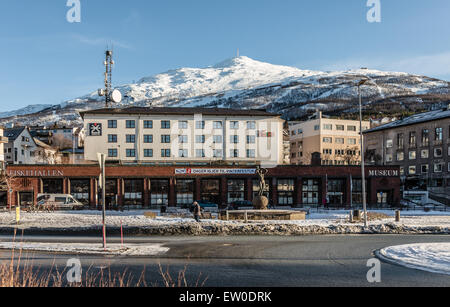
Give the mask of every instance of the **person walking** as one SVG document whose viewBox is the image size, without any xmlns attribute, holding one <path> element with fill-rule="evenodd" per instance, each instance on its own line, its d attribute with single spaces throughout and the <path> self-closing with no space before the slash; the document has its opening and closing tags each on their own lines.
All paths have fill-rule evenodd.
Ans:
<svg viewBox="0 0 450 307">
<path fill-rule="evenodd" d="M 196 222 L 200 223 L 202 221 L 200 220 L 202 209 L 198 203 L 199 202 L 195 202 L 193 203 L 194 207 L 194 217 L 196 221 Z"/>
</svg>

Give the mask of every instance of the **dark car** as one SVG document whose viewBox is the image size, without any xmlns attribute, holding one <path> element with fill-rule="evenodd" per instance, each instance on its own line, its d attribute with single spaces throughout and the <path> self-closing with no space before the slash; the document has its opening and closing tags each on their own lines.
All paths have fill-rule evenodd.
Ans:
<svg viewBox="0 0 450 307">
<path fill-rule="evenodd" d="M 244 207 L 246 208 L 250 207 L 251 208 L 253 207 L 253 203 L 249 201 L 234 201 L 229 205 L 229 209 L 232 210 L 239 210 L 239 209 Z"/>
</svg>

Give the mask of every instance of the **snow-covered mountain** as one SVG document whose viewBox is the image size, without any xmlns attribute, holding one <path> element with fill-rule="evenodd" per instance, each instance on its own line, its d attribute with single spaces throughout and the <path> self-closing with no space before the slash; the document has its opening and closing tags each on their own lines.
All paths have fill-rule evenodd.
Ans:
<svg viewBox="0 0 450 307">
<path fill-rule="evenodd" d="M 261 108 L 285 114 L 286 119 L 300 117 L 315 109 L 321 109 L 328 112 L 349 113 L 353 112 L 357 101 L 358 93 L 356 85 L 361 78 L 366 78 L 370 81 L 361 88 L 367 111 L 386 110 L 386 106 L 395 110 L 415 110 L 430 101 L 450 99 L 450 86 L 449 82 L 421 76 L 395 72 L 387 72 L 365 69 L 331 72 L 312 71 L 260 62 L 246 57 L 237 57 L 206 68 L 183 68 L 144 78 L 135 83 L 117 87 L 125 98 L 117 107 L 137 106 L 164 107 L 190 107 Z M 24 109 L 1 115 L 0 123 L 16 122 L 22 124 L 50 124 L 56 122 L 71 125 L 81 123 L 77 111 L 104 107 L 103 100 L 96 91 L 91 94 L 50 107 L 42 107 L 36 114 L 32 108 L 27 115 Z"/>
</svg>

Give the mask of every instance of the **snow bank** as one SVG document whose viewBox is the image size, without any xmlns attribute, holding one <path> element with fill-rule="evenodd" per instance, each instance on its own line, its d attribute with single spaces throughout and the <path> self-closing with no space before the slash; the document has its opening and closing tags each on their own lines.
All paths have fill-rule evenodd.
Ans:
<svg viewBox="0 0 450 307">
<path fill-rule="evenodd" d="M 450 275 L 450 243 L 423 243 L 421 244 L 412 244 L 385 248 L 379 251 L 381 258 L 406 267 L 422 270 L 434 273 L 438 273 Z"/>
</svg>

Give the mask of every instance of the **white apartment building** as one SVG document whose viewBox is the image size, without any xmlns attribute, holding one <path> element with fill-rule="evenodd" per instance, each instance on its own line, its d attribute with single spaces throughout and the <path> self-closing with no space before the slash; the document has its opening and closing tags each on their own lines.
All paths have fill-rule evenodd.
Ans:
<svg viewBox="0 0 450 307">
<path fill-rule="evenodd" d="M 361 163 L 360 136 L 360 121 L 350 120 L 333 119 L 322 116 L 322 112 L 317 112 L 313 119 L 303 122 L 289 124 L 291 148 L 291 164 L 310 165 L 313 153 L 321 153 L 322 165 L 356 165 Z M 370 122 L 363 121 L 363 131 L 370 129 Z"/>
<path fill-rule="evenodd" d="M 283 164 L 283 129 L 284 121 L 279 114 L 275 114 L 260 110 L 240 110 L 209 108 L 140 108 L 134 107 L 123 109 L 105 109 L 82 112 L 80 113 L 84 120 L 85 138 L 85 160 L 92 161 L 97 160 L 97 153 L 106 154 L 107 160 L 128 163 L 155 163 L 166 165 L 205 163 L 219 162 L 223 163 L 241 165 L 259 164 L 267 166 L 274 166 Z"/>
<path fill-rule="evenodd" d="M 6 169 L 5 168 L 5 158 L 4 149 L 4 145 L 8 143 L 8 138 L 3 136 L 4 128 L 2 127 L 0 127 L 0 170 Z"/>
<path fill-rule="evenodd" d="M 4 137 L 8 138 L 8 143 L 4 145 L 5 162 L 9 164 L 35 164 L 35 153 L 38 148 L 33 138 L 30 133 L 29 129 L 25 127 L 19 127 L 15 128 L 6 129 L 2 132 Z"/>
</svg>

